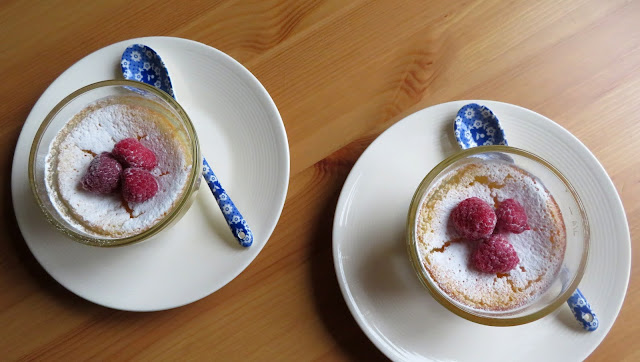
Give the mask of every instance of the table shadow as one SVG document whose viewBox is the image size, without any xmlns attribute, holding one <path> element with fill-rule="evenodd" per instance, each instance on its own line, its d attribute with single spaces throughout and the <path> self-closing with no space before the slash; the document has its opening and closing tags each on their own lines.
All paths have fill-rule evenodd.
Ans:
<svg viewBox="0 0 640 362">
<path fill-rule="evenodd" d="M 332 193 L 317 219 L 313 235 L 310 259 L 310 272 L 313 288 L 315 307 L 326 329 L 332 336 L 342 352 L 351 360 L 372 361 L 384 361 L 388 360 L 367 337 L 360 328 L 351 314 L 343 298 L 337 279 L 334 266 L 332 251 L 332 238 L 333 220 L 341 187 L 346 179 L 346 173 L 336 180 L 333 186 Z"/>
</svg>

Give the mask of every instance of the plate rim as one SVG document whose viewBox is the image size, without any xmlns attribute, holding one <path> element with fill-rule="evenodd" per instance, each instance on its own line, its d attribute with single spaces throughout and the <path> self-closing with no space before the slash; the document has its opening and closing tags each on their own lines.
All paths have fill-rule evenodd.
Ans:
<svg viewBox="0 0 640 362">
<path fill-rule="evenodd" d="M 382 341 L 379 335 L 373 332 L 367 324 L 366 319 L 357 305 L 349 287 L 341 260 L 336 236 L 341 228 L 339 221 L 340 217 L 346 210 L 346 205 L 349 191 L 353 190 L 356 182 L 352 180 L 357 177 L 355 172 L 367 153 L 389 132 L 395 127 L 400 125 L 416 114 L 437 108 L 452 107 L 456 104 L 459 109 L 462 105 L 469 103 L 485 104 L 491 108 L 493 104 L 514 109 L 520 112 L 528 113 L 554 125 L 566 136 L 570 137 L 583 146 L 586 153 L 599 167 L 599 171 L 605 175 L 607 183 L 614 191 L 615 196 L 613 200 L 622 213 L 624 220 L 626 243 L 624 243 L 628 267 L 625 271 L 625 287 L 619 302 L 615 304 L 616 310 L 613 321 L 607 329 L 593 345 L 584 358 L 588 357 L 602 342 L 613 326 L 619 314 L 627 294 L 631 270 L 631 241 L 628 221 L 621 198 L 611 178 L 595 155 L 574 135 L 566 129 L 546 116 L 521 106 L 505 102 L 490 100 L 470 99 L 472 100 L 455 100 L 432 105 L 418 110 L 402 118 L 379 134 L 357 159 L 344 182 L 340 192 L 333 219 L 332 236 L 332 253 L 335 271 L 343 298 L 349 310 L 360 328 L 374 345 L 387 357 L 393 360 L 402 360 L 404 356 L 400 355 L 394 350 L 388 347 L 388 343 Z M 496 328 L 509 328 L 507 327 L 492 327 Z M 455 145 L 456 150 L 460 147 Z"/>
<path fill-rule="evenodd" d="M 218 291 L 238 277 L 256 259 L 271 237 L 280 219 L 287 197 L 290 179 L 290 152 L 288 138 L 282 117 L 273 99 L 264 86 L 250 70 L 229 55 L 211 46 L 194 40 L 177 37 L 165 36 L 148 36 L 122 40 L 106 45 L 86 54 L 69 66 L 52 81 L 42 92 L 31 108 L 21 128 L 16 144 L 11 164 L 11 199 L 17 226 L 27 247 L 38 263 L 55 281 L 74 294 L 88 301 L 101 306 L 118 310 L 137 312 L 150 312 L 166 310 L 182 307 L 202 299 Z M 276 146 L 284 157 L 281 161 L 284 166 L 282 175 L 278 175 L 278 179 L 283 179 L 279 197 L 276 201 L 279 210 L 274 210 L 274 220 L 264 231 L 264 244 L 251 246 L 257 250 L 253 256 L 246 259 L 243 265 L 233 273 L 228 274 L 228 280 L 218 287 L 208 288 L 203 292 L 197 293 L 195 298 L 187 298 L 184 302 L 166 304 L 149 308 L 135 308 L 127 307 L 125 302 L 119 305 L 102 301 L 94 296 L 87 295 L 81 288 L 70 286 L 68 281 L 63 281 L 40 260 L 43 256 L 35 252 L 30 242 L 25 236 L 23 229 L 27 227 L 24 220 L 21 220 L 15 212 L 17 206 L 21 201 L 16 193 L 16 183 L 23 179 L 18 161 L 22 154 L 21 149 L 25 147 L 27 154 L 30 145 L 25 128 L 38 120 L 30 121 L 45 101 L 55 103 L 59 102 L 63 98 L 50 100 L 45 99 L 54 87 L 71 73 L 75 72 L 75 67 L 86 59 L 108 48 L 126 45 L 132 43 L 143 43 L 148 41 L 155 42 L 163 42 L 196 47 L 205 52 L 212 52 L 223 59 L 226 67 L 234 67 L 251 82 L 250 87 L 257 91 L 262 102 L 269 107 L 269 115 L 277 120 L 272 125 L 282 139 Z M 39 123 L 32 126 L 37 130 Z M 89 84 L 93 82 L 77 82 Z"/>
</svg>

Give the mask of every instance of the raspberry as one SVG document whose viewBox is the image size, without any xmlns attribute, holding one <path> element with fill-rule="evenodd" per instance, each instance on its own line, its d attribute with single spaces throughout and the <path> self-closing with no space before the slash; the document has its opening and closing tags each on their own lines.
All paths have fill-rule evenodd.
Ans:
<svg viewBox="0 0 640 362">
<path fill-rule="evenodd" d="M 118 188 L 120 180 L 120 175 L 122 171 L 122 167 L 118 161 L 108 152 L 103 152 L 91 161 L 87 170 L 81 181 L 82 187 L 87 191 L 100 194 L 107 194 L 113 192 Z"/>
<path fill-rule="evenodd" d="M 125 201 L 132 202 L 143 202 L 154 196 L 158 190 L 158 185 L 156 180 L 150 172 L 146 170 L 138 168 L 126 168 L 122 174 L 122 195 Z"/>
<path fill-rule="evenodd" d="M 513 199 L 508 199 L 501 202 L 496 212 L 497 220 L 496 227 L 496 231 L 501 232 L 509 232 L 518 234 L 530 229 L 527 220 L 527 216 L 522 205 Z"/>
<path fill-rule="evenodd" d="M 484 238 L 492 234 L 496 223 L 496 216 L 493 208 L 480 198 L 473 197 L 464 200 L 455 207 L 450 216 L 453 225 L 461 236 L 470 240 L 474 240 Z"/>
<path fill-rule="evenodd" d="M 493 234 L 490 238 L 482 240 L 477 246 L 471 256 L 471 262 L 473 266 L 480 271 L 490 273 L 505 273 L 513 269 L 520 261 L 518 256 L 514 248 L 508 241 L 504 235 L 500 234 Z"/>
<path fill-rule="evenodd" d="M 128 167 L 143 168 L 141 169 L 152 170 L 157 164 L 156 155 L 149 149 L 143 145 L 139 141 L 134 138 L 126 138 L 115 144 L 112 152 L 115 158 L 121 162 L 123 166 Z"/>
</svg>

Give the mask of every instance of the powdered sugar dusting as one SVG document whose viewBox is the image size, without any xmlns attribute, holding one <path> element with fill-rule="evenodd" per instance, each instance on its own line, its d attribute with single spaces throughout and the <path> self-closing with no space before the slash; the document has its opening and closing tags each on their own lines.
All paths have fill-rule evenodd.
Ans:
<svg viewBox="0 0 640 362">
<path fill-rule="evenodd" d="M 419 253 L 425 267 L 443 291 L 459 302 L 473 308 L 485 310 L 507 310 L 525 305 L 547 288 L 555 278 L 563 260 L 566 241 L 565 229 L 560 211 L 554 200 L 541 183 L 523 170 L 508 162 L 484 160 L 464 165 L 449 172 L 423 200 L 417 220 L 417 233 Z M 470 197 L 478 197 L 496 208 L 501 201 L 511 198 L 519 202 L 525 209 L 531 229 L 519 234 L 507 234 L 507 238 L 517 252 L 520 262 L 513 270 L 504 274 L 490 274 L 477 271 L 469 263 L 470 254 L 475 246 L 475 242 L 463 241 L 449 223 L 449 215 L 457 204 Z"/>
<path fill-rule="evenodd" d="M 81 231 L 103 237 L 122 237 L 137 234 L 151 227 L 168 212 L 184 190 L 191 169 L 189 149 L 178 135 L 175 127 L 165 116 L 153 108 L 144 106 L 149 101 L 141 97 L 134 102 L 129 97 L 108 97 L 90 105 L 75 116 L 58 134 L 52 143 L 46 161 L 47 166 L 45 173 L 47 190 L 55 207 L 66 220 Z M 81 180 L 95 154 L 111 151 L 116 142 L 129 137 L 139 138 L 140 142 L 156 154 L 158 165 L 152 171 L 158 182 L 159 190 L 153 198 L 141 203 L 125 203 L 119 193 L 104 195 L 93 194 L 82 189 Z"/>
</svg>

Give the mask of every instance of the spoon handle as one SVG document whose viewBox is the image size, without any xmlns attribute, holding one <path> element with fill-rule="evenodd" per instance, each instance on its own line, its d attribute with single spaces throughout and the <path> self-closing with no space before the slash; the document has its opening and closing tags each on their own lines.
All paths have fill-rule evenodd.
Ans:
<svg viewBox="0 0 640 362">
<path fill-rule="evenodd" d="M 220 184 L 216 176 L 207 162 L 203 157 L 203 175 L 219 206 L 221 211 L 227 222 L 232 233 L 242 247 L 248 247 L 252 245 L 253 239 L 253 235 L 247 223 L 231 199 L 227 194 Z"/>
<path fill-rule="evenodd" d="M 568 298 L 567 302 L 573 314 L 577 320 L 581 323 L 583 328 L 588 331 L 594 331 L 598 328 L 599 322 L 589 303 L 579 289 L 575 289 L 577 290 Z"/>
</svg>

